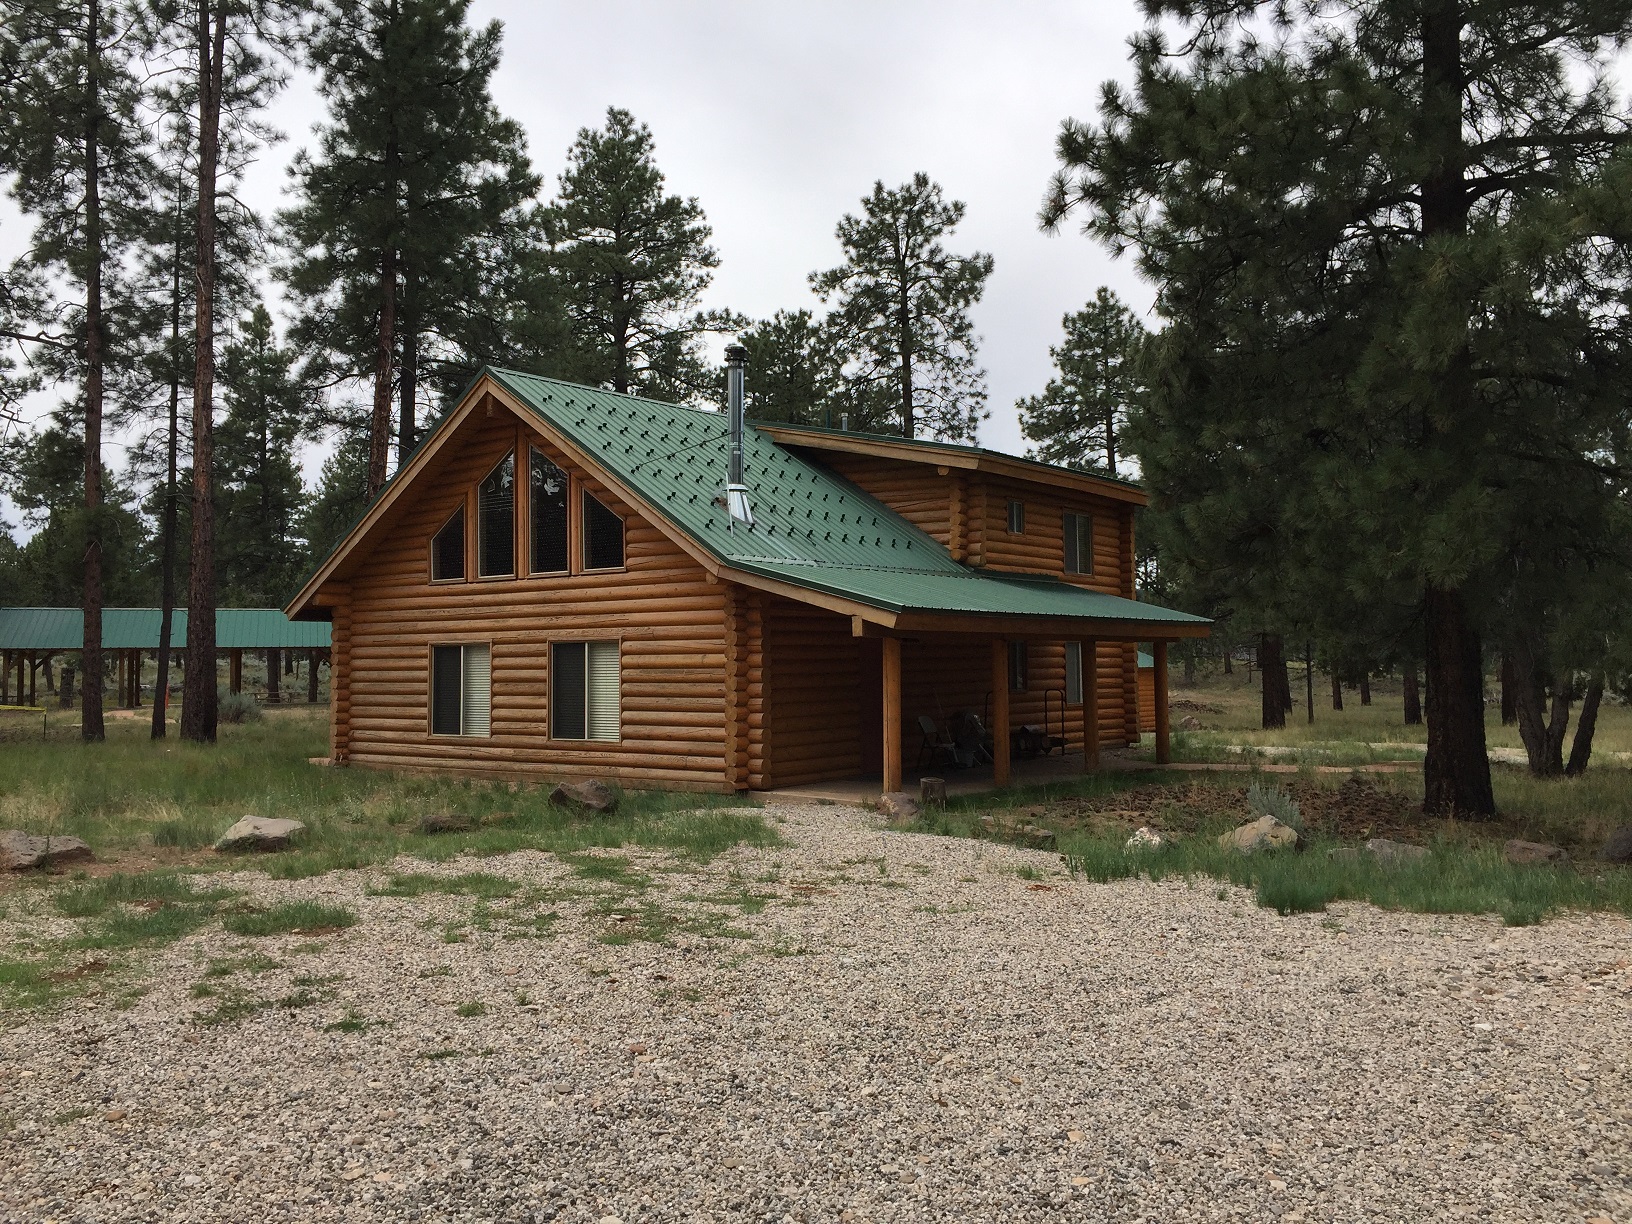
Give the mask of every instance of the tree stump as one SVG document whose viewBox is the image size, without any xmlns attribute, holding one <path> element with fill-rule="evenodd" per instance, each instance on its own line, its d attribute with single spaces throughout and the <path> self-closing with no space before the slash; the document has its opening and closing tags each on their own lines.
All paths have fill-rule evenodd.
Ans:
<svg viewBox="0 0 1632 1224">
<path fill-rule="evenodd" d="M 947 801 L 946 779 L 937 777 L 922 777 L 921 782 L 920 804 L 926 808 L 933 806 L 941 808 L 945 808 Z"/>
</svg>

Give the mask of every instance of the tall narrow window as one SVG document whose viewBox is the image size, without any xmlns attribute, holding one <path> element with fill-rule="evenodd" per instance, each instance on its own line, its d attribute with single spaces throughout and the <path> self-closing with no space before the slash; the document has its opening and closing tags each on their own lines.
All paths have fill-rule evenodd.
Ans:
<svg viewBox="0 0 1632 1224">
<path fill-rule="evenodd" d="M 482 482 L 478 489 L 478 576 L 509 576 L 515 573 L 514 543 L 515 523 L 514 452 L 503 459 Z"/>
<path fill-rule="evenodd" d="M 1063 515 L 1064 537 L 1064 571 L 1069 574 L 1091 575 L 1094 571 L 1093 556 L 1093 520 L 1091 515 L 1067 513 Z"/>
<path fill-rule="evenodd" d="M 568 571 L 568 478 L 566 473 L 546 456 L 535 449 L 530 451 L 530 572 L 535 574 L 560 573 Z"/>
<path fill-rule="evenodd" d="M 488 736 L 490 732 L 490 696 L 491 680 L 490 649 L 487 644 L 437 645 L 432 648 L 431 701 L 431 728 L 433 734 L 459 736 Z"/>
<path fill-rule="evenodd" d="M 1025 504 L 1022 500 L 1012 499 L 1007 501 L 1007 529 L 1010 534 L 1023 534 L 1025 530 Z"/>
<path fill-rule="evenodd" d="M 464 508 L 460 507 L 432 539 L 431 577 L 433 581 L 461 580 L 465 578 L 465 527 Z"/>
<path fill-rule="evenodd" d="M 1023 692 L 1029 688 L 1029 653 L 1027 643 L 1023 641 L 1010 641 L 1009 646 L 1009 689 L 1014 692 Z"/>
<path fill-rule="evenodd" d="M 551 737 L 558 739 L 617 741 L 620 736 L 620 668 L 619 645 L 614 641 L 558 642 L 552 646 L 550 683 Z"/>
<path fill-rule="evenodd" d="M 586 570 L 617 569 L 623 567 L 625 553 L 623 520 L 587 491 L 583 494 L 583 565 Z"/>
<path fill-rule="evenodd" d="M 1065 702 L 1069 705 L 1080 705 L 1083 701 L 1083 656 L 1080 642 L 1070 641 L 1065 644 Z"/>
</svg>

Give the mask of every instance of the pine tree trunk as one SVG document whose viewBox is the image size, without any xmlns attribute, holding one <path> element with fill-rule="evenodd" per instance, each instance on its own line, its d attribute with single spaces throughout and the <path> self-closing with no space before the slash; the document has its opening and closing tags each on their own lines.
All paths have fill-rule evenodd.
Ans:
<svg viewBox="0 0 1632 1224">
<path fill-rule="evenodd" d="M 1105 445 L 1107 470 L 1112 477 L 1116 477 L 1118 460 L 1116 440 L 1115 413 L 1114 403 L 1107 409 L 1104 421 Z"/>
<path fill-rule="evenodd" d="M 1424 813 L 1434 816 L 1455 814 L 1467 818 L 1486 818 L 1495 814 L 1484 726 L 1482 656 L 1478 634 L 1471 627 L 1461 591 L 1429 586 L 1425 596 L 1427 704 L 1427 750 L 1424 767 L 1425 792 Z"/>
<path fill-rule="evenodd" d="M 269 704 L 277 704 L 281 699 L 281 663 L 280 652 L 278 648 L 267 648 L 266 653 L 267 693 L 267 700 Z"/>
<path fill-rule="evenodd" d="M 1550 679 L 1532 634 L 1519 634 L 1511 644 L 1508 654 L 1511 661 L 1514 699 L 1519 732 L 1526 751 L 1530 772 L 1537 777 L 1557 776 L 1563 771 L 1562 754 L 1563 727 L 1555 728 L 1549 721 L 1547 709 L 1547 690 Z M 1552 717 L 1556 723 L 1561 713 L 1566 724 L 1568 719 L 1567 695 L 1561 711 L 1558 700 L 1559 689 L 1555 683 Z"/>
<path fill-rule="evenodd" d="M 412 276 L 405 271 L 403 278 L 400 338 L 401 352 L 400 395 L 397 444 L 397 463 L 399 472 L 415 447 L 418 344 L 417 326 L 414 316 L 414 284 Z"/>
<path fill-rule="evenodd" d="M 1194 687 L 1196 679 L 1196 661 L 1193 647 L 1186 651 L 1183 663 L 1183 683 L 1185 687 Z"/>
<path fill-rule="evenodd" d="M 184 229 L 181 207 L 182 193 L 178 184 L 175 242 L 172 251 L 172 282 L 169 390 L 165 496 L 161 522 L 161 610 L 160 633 L 156 658 L 156 675 L 150 739 L 166 738 L 175 588 L 178 482 L 179 404 L 181 381 L 181 266 Z"/>
<path fill-rule="evenodd" d="M 319 670 L 320 653 L 315 648 L 309 652 L 307 685 L 308 703 L 316 704 L 319 697 Z"/>
<path fill-rule="evenodd" d="M 1404 724 L 1409 725 L 1420 725 L 1422 721 L 1422 711 L 1419 688 L 1418 669 L 1414 663 L 1405 666 L 1403 679 L 1404 699 Z"/>
<path fill-rule="evenodd" d="M 62 669 L 62 679 L 59 694 L 59 707 L 63 709 L 70 709 L 75 703 L 75 683 L 76 669 L 71 665 L 65 662 Z"/>
<path fill-rule="evenodd" d="M 1371 705 L 1371 694 L 1369 682 L 1369 674 L 1363 672 L 1360 678 L 1359 685 L 1360 700 L 1363 707 Z"/>
<path fill-rule="evenodd" d="M 1223 675 L 1228 676 L 1233 675 L 1232 657 L 1232 653 L 1228 648 L 1223 653 Z"/>
<path fill-rule="evenodd" d="M 200 0 L 197 19 L 199 120 L 198 189 L 195 272 L 195 357 L 193 391 L 193 479 L 187 647 L 181 732 L 184 739 L 213 744 L 217 734 L 217 712 L 213 475 L 214 292 L 216 276 L 216 194 L 226 17 L 206 0 Z"/>
<path fill-rule="evenodd" d="M 1337 712 L 1344 709 L 1341 682 L 1338 673 L 1334 670 L 1331 676 L 1331 695 L 1332 709 Z"/>
<path fill-rule="evenodd" d="M 1501 723 L 1505 726 L 1515 725 L 1517 719 L 1517 708 L 1515 696 L 1515 682 L 1512 657 L 1509 651 L 1504 650 L 1501 657 L 1500 674 L 1500 699 Z"/>
<path fill-rule="evenodd" d="M 1599 710 L 1605 686 L 1605 679 L 1603 673 L 1595 673 L 1592 678 L 1584 696 L 1579 720 L 1565 772 L 1567 776 L 1578 776 L 1585 771 L 1589 763 Z"/>
<path fill-rule="evenodd" d="M 386 481 L 388 447 L 391 431 L 391 414 L 393 383 L 393 362 L 395 343 L 397 270 L 395 251 L 389 248 L 382 254 L 380 276 L 380 314 L 377 333 L 374 395 L 370 437 L 370 456 L 368 478 L 368 498 L 372 501 Z"/>
<path fill-rule="evenodd" d="M 901 298 L 898 308 L 902 420 L 904 437 L 911 440 L 915 435 L 913 368 L 913 351 L 911 329 L 911 308 L 906 279 L 906 269 L 902 267 Z"/>
<path fill-rule="evenodd" d="M 85 671 L 81 704 L 81 736 L 86 742 L 105 739 L 102 667 L 102 463 L 101 456 L 104 389 L 102 275 L 104 258 L 100 188 L 101 99 L 100 94 L 100 4 L 92 0 L 87 5 L 85 39 L 87 88 L 84 118 L 86 283 L 85 362 L 84 498 L 88 531 L 83 556 L 82 608 L 83 612 L 82 660 Z"/>
<path fill-rule="evenodd" d="M 1306 640 L 1305 665 L 1305 690 L 1307 721 L 1312 726 L 1315 720 L 1313 699 L 1314 687 L 1314 676 L 1312 646 L 1312 642 Z"/>
<path fill-rule="evenodd" d="M 1266 633 L 1260 633 L 1258 664 L 1261 675 L 1261 714 L 1262 728 L 1266 730 L 1284 728 L 1286 724 L 1286 684 L 1284 650 L 1281 635 Z"/>
<path fill-rule="evenodd" d="M 1290 715 L 1295 706 L 1291 695 L 1289 666 L 1285 651 L 1284 637 L 1280 639 L 1279 651 L 1278 684 L 1280 691 L 1283 711 L 1284 715 Z"/>
</svg>

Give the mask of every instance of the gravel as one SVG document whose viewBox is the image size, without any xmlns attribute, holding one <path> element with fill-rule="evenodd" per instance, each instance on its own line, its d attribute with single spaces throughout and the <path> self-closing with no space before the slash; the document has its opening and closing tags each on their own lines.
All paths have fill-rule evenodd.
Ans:
<svg viewBox="0 0 1632 1224">
<path fill-rule="evenodd" d="M 1072 883 L 1050 854 L 886 831 L 852 808 L 772 808 L 787 845 L 728 854 L 703 867 L 658 855 L 629 855 L 652 879 L 645 893 L 565 896 L 573 888 L 606 889 L 551 855 L 528 853 L 399 870 L 495 872 L 551 893 L 521 903 L 445 895 L 367 896 L 386 874 L 367 870 L 283 883 L 249 871 L 226 879 L 263 904 L 302 898 L 355 908 L 359 925 L 336 934 L 243 940 L 214 928 L 145 959 L 144 995 L 121 1009 L 114 975 L 55 1013 L 6 1015 L 0 1035 L 0 1219 L 254 1221 L 1064 1220 L 1632 1221 L 1632 927 L 1623 918 L 1573 917 L 1513 930 L 1492 919 L 1395 914 L 1355 905 L 1285 919 L 1210 881 Z M 208 980 L 270 1000 L 301 993 L 317 1001 L 208 1025 L 194 1019 L 222 1000 L 191 996 L 211 958 L 242 958 L 252 948 L 281 966 Z M 662 942 L 613 943 L 651 920 L 657 908 L 692 921 Z M 0 947 L 34 920 L 14 906 L 0 925 Z M 529 915 L 554 912 L 539 938 L 514 938 Z M 747 888 L 766 904 L 753 914 L 719 896 Z"/>
</svg>

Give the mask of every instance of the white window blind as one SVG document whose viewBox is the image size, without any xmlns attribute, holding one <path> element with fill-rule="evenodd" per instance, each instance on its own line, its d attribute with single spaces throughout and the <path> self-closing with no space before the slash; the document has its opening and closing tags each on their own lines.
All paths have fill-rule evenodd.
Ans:
<svg viewBox="0 0 1632 1224">
<path fill-rule="evenodd" d="M 1081 704 L 1083 700 L 1083 679 L 1081 643 L 1073 641 L 1065 644 L 1066 673 L 1065 678 L 1065 700 L 1068 705 Z"/>
<path fill-rule="evenodd" d="M 1064 571 L 1069 574 L 1091 575 L 1094 571 L 1093 544 L 1093 520 L 1091 515 L 1067 513 L 1063 515 L 1064 539 Z"/>
<path fill-rule="evenodd" d="M 478 645 L 466 645 L 463 650 L 462 687 L 462 734 L 469 736 L 490 736 L 490 649 L 486 644 Z"/>
<path fill-rule="evenodd" d="M 588 739 L 615 741 L 620 737 L 620 669 L 619 644 L 615 641 L 593 641 L 587 644 L 588 654 L 587 711 Z"/>
</svg>

